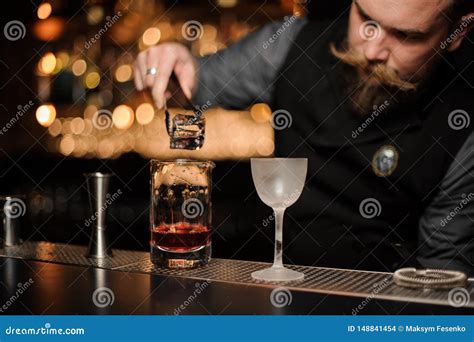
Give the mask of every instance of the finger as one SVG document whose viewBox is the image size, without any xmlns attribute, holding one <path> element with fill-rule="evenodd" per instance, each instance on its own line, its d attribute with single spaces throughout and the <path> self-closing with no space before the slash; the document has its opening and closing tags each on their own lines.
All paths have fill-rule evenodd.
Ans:
<svg viewBox="0 0 474 342">
<path fill-rule="evenodd" d="M 142 78 L 140 72 L 141 72 L 139 67 L 138 66 L 138 60 L 136 60 L 134 64 L 134 68 L 133 72 L 134 78 L 134 82 L 135 86 L 138 91 L 142 91 L 144 87 L 143 85 Z"/>
<path fill-rule="evenodd" d="M 162 108 L 164 105 L 164 94 L 169 82 L 169 79 L 173 71 L 175 63 L 175 58 L 171 58 L 167 57 L 168 58 L 162 58 L 160 62 L 159 68 L 155 77 L 154 84 L 152 90 L 152 94 L 158 108 Z"/>
<path fill-rule="evenodd" d="M 183 92 L 188 99 L 191 99 L 192 95 L 192 91 L 195 86 L 195 78 L 196 70 L 194 60 L 190 58 L 184 61 L 180 62 L 176 67 L 176 71 L 175 72 L 180 85 Z"/>
<path fill-rule="evenodd" d="M 148 73 L 149 70 L 155 68 L 153 69 L 158 70 L 160 57 L 160 53 L 161 49 L 157 48 L 152 48 L 148 50 L 147 49 L 146 62 L 145 83 L 147 87 L 153 87 L 155 79 L 156 73 L 155 75 L 151 74 Z"/>
<path fill-rule="evenodd" d="M 141 80 L 142 88 L 143 90 L 146 85 L 146 81 L 145 83 L 146 77 L 146 54 L 147 53 L 143 52 L 138 55 L 136 63 L 138 70 L 138 74 Z"/>
</svg>

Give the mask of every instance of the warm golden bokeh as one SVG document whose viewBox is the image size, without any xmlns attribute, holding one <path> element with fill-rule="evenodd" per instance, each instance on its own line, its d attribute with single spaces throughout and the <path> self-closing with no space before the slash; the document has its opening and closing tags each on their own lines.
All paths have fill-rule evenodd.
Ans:
<svg viewBox="0 0 474 342">
<path fill-rule="evenodd" d="M 86 62 L 82 59 L 77 59 L 72 65 L 72 71 L 75 76 L 80 76 L 84 74 L 87 68 L 87 66 Z"/>
<path fill-rule="evenodd" d="M 143 43 L 148 46 L 155 45 L 160 41 L 161 35 L 161 31 L 156 27 L 149 27 L 144 33 L 142 39 L 143 39 Z"/>
<path fill-rule="evenodd" d="M 132 109 L 132 108 L 126 105 L 119 105 L 114 109 L 112 119 L 113 119 L 113 123 L 115 127 L 121 130 L 126 129 L 131 127 L 134 121 L 134 113 Z"/>
<path fill-rule="evenodd" d="M 100 82 L 100 76 L 98 72 L 97 72 L 94 71 L 89 73 L 85 76 L 84 83 L 87 88 L 92 89 L 96 88 L 99 84 Z"/>
<path fill-rule="evenodd" d="M 80 135 L 84 130 L 85 128 L 85 124 L 83 119 L 79 117 L 75 117 L 71 122 L 71 129 L 72 133 L 76 135 Z"/>
<path fill-rule="evenodd" d="M 54 70 L 56 66 L 56 58 L 54 54 L 50 52 L 47 52 L 40 60 L 38 66 L 39 71 L 43 74 L 47 74 L 45 75 L 51 74 Z"/>
<path fill-rule="evenodd" d="M 50 104 L 46 104 L 38 107 L 36 111 L 36 118 L 39 124 L 45 127 L 49 127 L 54 121 L 56 117 L 56 110 L 54 106 Z"/>
<path fill-rule="evenodd" d="M 142 125 L 146 125 L 150 123 L 153 119 L 155 114 L 153 105 L 152 105 L 148 103 L 143 103 L 138 106 L 136 110 L 136 119 L 138 123 Z"/>
<path fill-rule="evenodd" d="M 272 110 L 267 104 L 259 103 L 252 106 L 249 110 L 236 112 L 217 108 L 205 111 L 205 143 L 199 151 L 173 150 L 169 148 L 169 137 L 164 126 L 164 114 L 154 106 L 149 92 L 135 92 L 133 86 L 133 66 L 137 52 L 164 42 L 177 42 L 186 45 L 195 56 L 202 56 L 214 53 L 237 41 L 256 28 L 255 24 L 232 17 L 223 16 L 220 22 L 208 17 L 195 20 L 166 12 L 166 7 L 156 2 L 116 2 L 112 9 L 101 2 L 94 2 L 87 5 L 78 17 L 82 16 L 77 22 L 81 30 L 69 40 L 69 22 L 61 16 L 61 6 L 49 0 L 38 2 L 35 13 L 38 17 L 32 27 L 35 38 L 49 42 L 48 50 L 42 51 L 36 69 L 39 100 L 45 104 L 38 108 L 36 116 L 39 124 L 48 128 L 49 145 L 51 149 L 64 155 L 80 158 L 116 158 L 125 153 L 135 152 L 146 158 L 160 158 L 170 159 L 182 157 L 204 159 L 243 159 L 255 156 L 270 156 L 274 151 L 273 130 L 270 124 Z M 238 0 L 215 0 L 215 8 L 228 9 L 241 4 Z M 283 0 L 279 3 L 267 5 L 276 11 L 281 7 L 291 12 L 291 1 Z M 181 109 L 170 109 L 174 113 L 191 113 Z M 56 43 L 56 39 L 64 39 L 68 44 Z M 192 29 L 183 30 L 192 21 Z M 61 117 L 56 118 L 56 110 L 62 113 Z M 51 105 L 52 99 L 59 102 Z"/>
<path fill-rule="evenodd" d="M 110 127 L 100 130 L 94 122 L 94 115 L 99 111 L 108 111 L 89 105 L 84 111 L 84 118 L 71 117 L 55 119 L 49 128 L 49 134 L 57 139 L 59 152 L 64 155 L 88 158 L 96 157 L 104 159 L 119 157 L 122 153 L 135 152 L 146 158 L 170 159 L 183 158 L 219 160 L 228 159 L 246 159 L 252 157 L 258 157 L 271 156 L 274 151 L 274 135 L 273 130 L 269 122 L 256 122 L 249 111 L 231 111 L 218 108 L 208 110 L 204 114 L 206 125 L 206 132 L 204 146 L 198 151 L 180 150 L 169 149 L 169 138 L 165 128 L 164 111 L 156 111 L 151 103 L 141 103 L 136 108 L 135 114 L 131 106 L 123 105 L 117 106 L 110 115 Z M 184 109 L 169 108 L 172 117 L 178 113 L 192 114 Z"/>
<path fill-rule="evenodd" d="M 115 77 L 117 81 L 122 83 L 128 81 L 132 78 L 133 72 L 131 65 L 127 64 L 123 64 L 125 65 L 121 65 L 116 69 L 115 73 Z"/>
<path fill-rule="evenodd" d="M 49 17 L 51 15 L 52 11 L 52 7 L 50 3 L 46 2 L 44 2 L 38 6 L 37 13 L 38 18 L 41 19 L 45 19 Z"/>
</svg>

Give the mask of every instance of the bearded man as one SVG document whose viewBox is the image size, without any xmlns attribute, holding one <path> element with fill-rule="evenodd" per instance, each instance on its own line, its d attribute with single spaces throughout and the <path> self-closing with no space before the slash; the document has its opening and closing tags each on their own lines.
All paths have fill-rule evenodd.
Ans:
<svg viewBox="0 0 474 342">
<path fill-rule="evenodd" d="M 229 108 L 246 108 L 257 101 L 269 103 L 273 111 L 272 123 L 275 129 L 275 156 L 308 158 L 308 177 L 302 196 L 287 212 L 284 232 L 286 261 L 291 263 L 346 268 L 391 271 L 403 266 L 452 269 L 474 275 L 474 186 L 473 79 L 467 79 L 463 69 L 456 69 L 452 54 L 463 44 L 473 45 L 466 37 L 474 21 L 473 0 L 354 0 L 348 11 L 334 21 L 311 21 L 292 17 L 266 26 L 235 44 L 215 54 L 199 58 L 194 57 L 185 46 L 175 43 L 164 43 L 140 53 L 135 66 L 135 83 L 139 90 L 150 88 L 157 106 L 163 107 L 170 75 L 175 74 L 185 94 L 197 104 L 208 103 Z"/>
</svg>

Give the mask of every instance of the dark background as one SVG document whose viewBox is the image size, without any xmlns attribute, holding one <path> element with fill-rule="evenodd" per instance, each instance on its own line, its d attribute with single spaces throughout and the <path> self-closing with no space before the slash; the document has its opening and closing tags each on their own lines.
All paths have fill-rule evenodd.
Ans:
<svg viewBox="0 0 474 342">
<path fill-rule="evenodd" d="M 148 161 L 136 154 L 129 153 L 115 160 L 81 159 L 54 154 L 48 151 L 44 128 L 37 125 L 32 109 L 6 134 L 0 137 L 0 194 L 26 194 L 30 207 L 25 218 L 31 223 L 24 227 L 23 238 L 27 239 L 84 244 L 88 242 L 88 230 L 84 225 L 84 220 L 89 215 L 85 180 L 82 173 L 95 171 L 112 172 L 116 175 L 113 185 L 115 189 L 120 188 L 123 193 L 110 209 L 109 227 L 116 248 L 147 250 L 149 237 L 149 172 Z M 255 194 L 248 161 L 229 161 L 218 162 L 213 175 L 214 187 L 213 193 L 214 223 L 214 256 L 247 259 L 271 260 L 273 247 L 273 227 L 254 226 L 251 213 L 256 210 L 270 213 L 270 209 L 265 207 Z M 35 81 L 33 69 L 40 56 L 38 50 L 42 44 L 27 33 L 26 38 L 12 43 L 1 36 L 0 47 L 0 122 L 2 126 L 9 121 L 18 104 L 23 104 L 36 97 L 33 85 Z M 28 27 L 36 18 L 35 9 L 39 1 L 16 1 L 14 5 L 10 4 L 1 11 L 1 28 L 10 20 L 20 20 Z M 309 17 L 313 20 L 336 18 L 350 5 L 350 0 L 324 1 L 309 1 Z M 208 19 L 214 15 L 209 1 L 180 0 L 177 9 L 194 13 L 196 8 Z M 73 15 L 81 6 L 82 1 L 67 1 L 62 10 L 65 17 Z M 467 63 L 472 57 L 472 42 L 458 57 L 461 65 Z M 248 16 L 247 6 L 255 6 L 244 1 L 232 10 L 239 16 Z M 270 18 L 256 15 L 254 20 L 263 25 Z M 30 201 L 34 198 L 42 198 L 33 211 Z M 114 3 L 106 0 L 105 5 Z"/>
</svg>

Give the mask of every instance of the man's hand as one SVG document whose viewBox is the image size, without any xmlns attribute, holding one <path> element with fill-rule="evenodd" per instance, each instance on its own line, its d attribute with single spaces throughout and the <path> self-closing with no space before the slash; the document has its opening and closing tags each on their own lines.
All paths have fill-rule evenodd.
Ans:
<svg viewBox="0 0 474 342">
<path fill-rule="evenodd" d="M 140 91 L 150 87 L 154 101 L 159 109 L 164 107 L 165 95 L 168 99 L 171 95 L 167 90 L 170 78 L 173 72 L 176 76 L 185 96 L 191 98 L 196 86 L 197 66 L 197 62 L 190 52 L 184 45 L 177 43 L 163 43 L 139 53 L 134 66 L 134 79 L 136 88 Z M 156 72 L 153 76 L 149 71 L 154 67 Z"/>
</svg>

